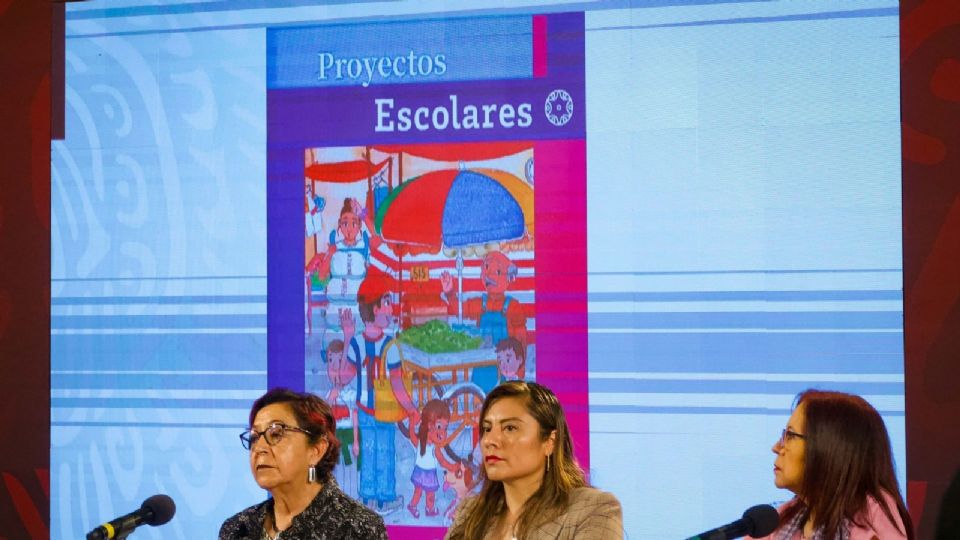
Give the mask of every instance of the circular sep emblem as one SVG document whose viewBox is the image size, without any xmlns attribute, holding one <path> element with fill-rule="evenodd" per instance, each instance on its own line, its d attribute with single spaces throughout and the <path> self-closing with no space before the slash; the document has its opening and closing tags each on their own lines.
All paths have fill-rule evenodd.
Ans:
<svg viewBox="0 0 960 540">
<path fill-rule="evenodd" d="M 554 125 L 559 127 L 565 125 L 572 118 L 574 106 L 573 101 L 569 93 L 562 89 L 556 89 L 549 94 L 545 102 L 545 113 L 548 120 Z"/>
</svg>

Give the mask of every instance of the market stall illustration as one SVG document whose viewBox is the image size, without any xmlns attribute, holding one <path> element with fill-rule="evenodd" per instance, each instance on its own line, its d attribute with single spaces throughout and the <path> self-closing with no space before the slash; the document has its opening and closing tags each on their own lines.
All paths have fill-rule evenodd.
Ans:
<svg viewBox="0 0 960 540">
<path fill-rule="evenodd" d="M 441 400 L 449 410 L 448 430 L 440 445 L 450 463 L 477 471 L 478 412 L 486 392 L 505 378 L 531 377 L 535 371 L 533 144 L 501 143 L 388 146 L 306 150 L 305 169 L 305 305 L 306 373 L 315 379 L 306 386 L 320 393 L 331 386 L 322 367 L 332 343 L 351 355 L 342 317 L 359 313 L 358 293 L 366 280 L 388 276 L 393 316 L 389 330 L 402 363 L 401 375 L 414 407 L 420 412 L 431 400 Z M 397 423 L 398 438 L 416 437 L 415 415 L 406 414 Z M 521 369 L 502 367 L 503 356 L 523 363 Z M 353 360 L 357 373 L 370 367 L 358 358 Z M 408 465 L 398 456 L 397 467 L 402 470 Z M 359 334 L 364 321 L 357 321 Z"/>
</svg>

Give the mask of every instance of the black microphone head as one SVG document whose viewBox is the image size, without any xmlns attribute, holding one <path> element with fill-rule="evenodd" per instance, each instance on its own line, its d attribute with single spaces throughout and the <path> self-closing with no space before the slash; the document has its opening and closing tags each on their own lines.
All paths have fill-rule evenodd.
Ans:
<svg viewBox="0 0 960 540">
<path fill-rule="evenodd" d="M 162 494 L 157 494 L 146 499 L 141 506 L 141 510 L 145 510 L 144 523 L 152 526 L 156 526 L 164 524 L 171 520 L 175 513 L 176 509 L 175 503 L 169 496 Z"/>
<path fill-rule="evenodd" d="M 773 506 L 765 504 L 761 504 L 752 507 L 746 510 L 742 516 L 745 521 L 749 522 L 751 529 L 746 533 L 752 537 L 761 537 L 769 535 L 776 529 L 779 524 L 779 514 Z"/>
</svg>

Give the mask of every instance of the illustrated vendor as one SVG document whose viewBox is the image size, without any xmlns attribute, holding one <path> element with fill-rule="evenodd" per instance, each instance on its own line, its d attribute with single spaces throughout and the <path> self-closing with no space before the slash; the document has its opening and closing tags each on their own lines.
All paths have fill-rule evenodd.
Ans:
<svg viewBox="0 0 960 540">
<path fill-rule="evenodd" d="M 517 278 L 518 268 L 508 257 L 499 251 L 491 251 L 483 257 L 480 277 L 486 292 L 477 297 L 470 298 L 464 301 L 462 308 L 463 318 L 475 319 L 485 346 L 493 347 L 507 337 L 513 337 L 525 347 L 527 342 L 526 313 L 520 302 L 506 294 L 509 284 Z M 487 393 L 495 387 L 499 378 L 497 365 L 474 368 L 470 379 Z M 441 274 L 442 296 L 448 304 L 448 314 L 458 315 L 458 300 L 457 293 L 454 289 L 454 277 L 445 271 Z"/>
</svg>

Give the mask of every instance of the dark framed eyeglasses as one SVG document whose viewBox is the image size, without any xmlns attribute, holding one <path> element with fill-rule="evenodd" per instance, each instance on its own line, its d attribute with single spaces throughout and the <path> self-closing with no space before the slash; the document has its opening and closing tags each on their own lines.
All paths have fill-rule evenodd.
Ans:
<svg viewBox="0 0 960 540">
<path fill-rule="evenodd" d="M 806 435 L 798 433 L 789 429 L 783 429 L 781 432 L 781 436 L 779 440 L 779 445 L 783 446 L 792 441 L 797 439 L 804 440 L 806 437 Z"/>
<path fill-rule="evenodd" d="M 298 427 L 288 425 L 281 423 L 273 423 L 264 430 L 259 432 L 250 428 L 239 435 L 242 444 L 245 449 L 250 450 L 262 436 L 264 437 L 268 445 L 273 446 L 280 442 L 287 431 L 301 432 L 307 435 L 312 435 L 311 432 Z"/>
</svg>

